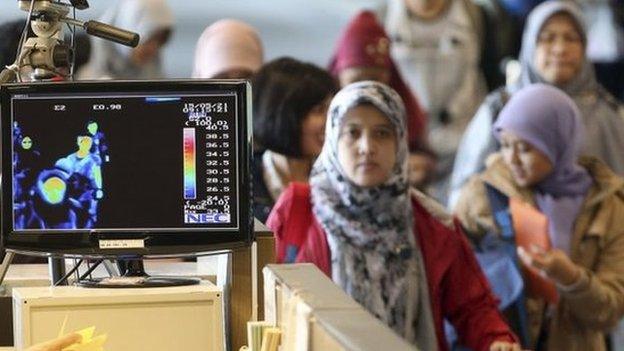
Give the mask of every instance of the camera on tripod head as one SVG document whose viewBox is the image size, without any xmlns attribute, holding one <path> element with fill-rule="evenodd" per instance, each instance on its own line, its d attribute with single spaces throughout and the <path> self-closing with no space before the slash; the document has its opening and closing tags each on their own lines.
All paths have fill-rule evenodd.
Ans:
<svg viewBox="0 0 624 351">
<path fill-rule="evenodd" d="M 138 34 L 92 20 L 84 22 L 68 17 L 72 8 L 82 10 L 89 7 L 87 0 L 70 0 L 70 4 L 55 0 L 18 0 L 18 5 L 20 9 L 29 13 L 27 21 L 35 36 L 26 38 L 24 33 L 20 44 L 15 63 L 3 70 L 0 74 L 0 84 L 20 80 L 34 81 L 52 79 L 56 77 L 68 78 L 72 75 L 74 48 L 64 42 L 63 24 L 81 27 L 89 34 L 127 46 L 136 47 L 140 39 Z"/>
</svg>

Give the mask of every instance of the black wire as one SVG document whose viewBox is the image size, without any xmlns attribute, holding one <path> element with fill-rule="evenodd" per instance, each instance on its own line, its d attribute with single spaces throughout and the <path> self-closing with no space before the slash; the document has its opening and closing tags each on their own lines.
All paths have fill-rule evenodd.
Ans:
<svg viewBox="0 0 624 351">
<path fill-rule="evenodd" d="M 88 276 L 91 278 L 91 273 L 105 260 L 101 259 L 95 262 L 93 266 L 89 267 L 87 271 L 81 276 L 80 275 L 79 281 L 80 281 L 84 279 Z"/>
<path fill-rule="evenodd" d="M 83 260 L 84 259 L 80 259 L 76 265 L 68 272 L 56 282 L 52 285 L 54 286 L 58 286 L 59 285 L 68 279 L 79 267 L 82 264 Z"/>
</svg>

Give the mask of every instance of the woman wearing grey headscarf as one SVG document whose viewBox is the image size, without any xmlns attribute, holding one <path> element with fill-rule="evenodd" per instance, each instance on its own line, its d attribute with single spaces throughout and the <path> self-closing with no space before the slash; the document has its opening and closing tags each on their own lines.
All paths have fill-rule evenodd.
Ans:
<svg viewBox="0 0 624 351">
<path fill-rule="evenodd" d="M 98 38 L 93 38 L 91 57 L 86 67 L 78 73 L 79 79 L 158 79 L 164 77 L 161 66 L 160 51 L 170 37 L 174 22 L 173 13 L 165 0 L 119 0 L 115 5 L 107 10 L 99 21 L 130 31 L 138 33 L 141 37 L 138 47 L 132 48 Z"/>
<path fill-rule="evenodd" d="M 536 7 L 528 17 L 522 41 L 520 60 L 522 69 L 520 79 L 511 85 L 499 89 L 488 96 L 469 125 L 462 139 L 456 159 L 451 180 L 451 192 L 449 198 L 449 207 L 454 207 L 463 184 L 474 174 L 484 169 L 488 155 L 498 150 L 498 145 L 492 134 L 492 126 L 498 114 L 511 95 L 529 84 L 542 83 L 553 85 L 567 93 L 576 103 L 581 113 L 586 132 L 585 144 L 582 149 L 582 154 L 598 157 L 619 175 L 624 175 L 624 118 L 621 104 L 607 92 L 596 80 L 592 64 L 586 58 L 587 37 L 583 16 L 579 9 L 572 1 L 547 1 Z"/>
<path fill-rule="evenodd" d="M 495 300 L 458 225 L 439 206 L 419 192 L 409 188 L 407 174 L 408 148 L 404 106 L 398 94 L 387 85 L 369 80 L 347 85 L 332 100 L 328 113 L 323 150 L 314 165 L 309 184 L 293 183 L 281 194 L 266 224 L 275 232 L 278 263 L 313 262 L 358 302 L 397 333 L 423 350 L 449 350 L 444 337 L 443 318 L 448 319 L 456 328 L 462 342 L 474 350 L 492 351 L 519 350 L 514 337 L 498 312 Z"/>
</svg>

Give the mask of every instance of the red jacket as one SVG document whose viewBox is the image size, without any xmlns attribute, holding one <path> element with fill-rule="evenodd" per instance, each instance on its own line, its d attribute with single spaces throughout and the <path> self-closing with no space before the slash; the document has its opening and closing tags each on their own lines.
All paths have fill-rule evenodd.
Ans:
<svg viewBox="0 0 624 351">
<path fill-rule="evenodd" d="M 444 317 L 453 324 L 457 331 L 460 343 L 476 351 L 487 351 L 494 341 L 516 342 L 516 338 L 504 321 L 497 308 L 497 302 L 463 234 L 456 223 L 446 225 L 432 214 L 436 209 L 426 210 L 427 204 L 414 198 L 412 202 L 415 220 L 414 232 L 422 251 L 427 277 L 439 351 L 444 351 L 449 349 L 445 339 L 443 324 Z M 310 262 L 316 264 L 326 275 L 331 276 L 330 255 L 326 234 L 312 213 L 309 185 L 292 183 L 278 199 L 266 223 L 275 232 L 278 263 Z"/>
</svg>

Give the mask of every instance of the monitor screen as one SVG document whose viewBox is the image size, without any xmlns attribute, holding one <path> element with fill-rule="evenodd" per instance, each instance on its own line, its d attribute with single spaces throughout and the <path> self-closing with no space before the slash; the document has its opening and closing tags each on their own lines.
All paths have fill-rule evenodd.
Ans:
<svg viewBox="0 0 624 351">
<path fill-rule="evenodd" d="M 250 190 L 249 182 L 250 128 L 249 84 L 243 81 L 160 81 L 144 82 L 42 83 L 9 85 L 1 89 L 3 151 L 2 223 L 4 244 L 8 249 L 63 254 L 84 254 L 99 255 L 127 253 L 142 254 L 179 254 L 199 252 L 251 241 Z"/>
</svg>

